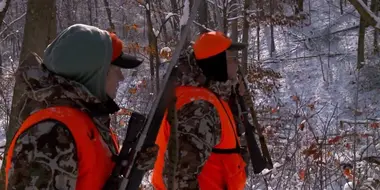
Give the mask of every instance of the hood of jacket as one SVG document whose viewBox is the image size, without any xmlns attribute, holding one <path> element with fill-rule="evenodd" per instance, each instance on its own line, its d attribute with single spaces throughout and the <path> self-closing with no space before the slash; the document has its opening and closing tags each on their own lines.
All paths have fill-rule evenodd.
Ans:
<svg viewBox="0 0 380 190">
<path fill-rule="evenodd" d="M 107 144 L 112 152 L 116 152 L 110 131 L 110 119 L 109 114 L 113 114 L 119 110 L 118 105 L 110 98 L 106 101 L 102 101 L 91 93 L 89 91 L 85 86 L 73 80 L 71 80 L 55 74 L 50 71 L 42 64 L 42 60 L 35 53 L 31 53 L 27 57 L 22 64 L 30 66 L 19 70 L 19 74 L 21 75 L 20 88 L 25 89 L 21 97 L 18 101 L 18 104 L 21 108 L 18 118 L 19 124 L 23 123 L 25 119 L 35 112 L 49 107 L 58 106 L 68 106 L 76 108 L 87 113 L 91 117 L 98 129 L 103 139 Z"/>
<path fill-rule="evenodd" d="M 201 87 L 205 87 L 217 94 L 220 97 L 225 100 L 229 100 L 231 93 L 231 89 L 234 84 L 231 80 L 227 80 L 226 82 L 210 81 L 207 87 L 206 85 L 206 77 L 202 73 L 202 69 L 197 65 L 191 46 L 185 51 L 183 51 L 179 60 L 177 72 L 176 74 L 177 78 L 177 85 L 190 86 Z"/>
<path fill-rule="evenodd" d="M 100 29 L 96 27 L 82 24 L 76 24 L 64 29 L 44 51 L 43 63 L 47 69 L 56 74 L 81 84 L 93 95 L 102 101 L 106 101 L 108 97 L 105 90 L 106 78 L 112 57 L 112 41 L 108 32 Z"/>
<path fill-rule="evenodd" d="M 87 112 L 92 117 L 97 118 L 101 118 L 104 116 L 105 120 L 109 119 L 109 114 L 114 113 L 120 109 L 115 102 L 110 98 L 106 101 L 102 101 L 91 93 L 89 91 L 85 86 L 73 80 L 71 80 L 55 74 L 50 71 L 42 64 L 42 60 L 35 54 L 31 53 L 26 59 L 24 65 L 31 65 L 31 66 L 21 71 L 21 78 L 20 85 L 22 85 L 25 90 L 19 101 L 19 105 L 21 105 L 22 109 L 19 115 L 19 121 L 22 122 L 30 115 L 36 111 L 49 107 L 56 106 L 71 106 Z M 108 129 L 108 124 L 103 127 Z"/>
</svg>

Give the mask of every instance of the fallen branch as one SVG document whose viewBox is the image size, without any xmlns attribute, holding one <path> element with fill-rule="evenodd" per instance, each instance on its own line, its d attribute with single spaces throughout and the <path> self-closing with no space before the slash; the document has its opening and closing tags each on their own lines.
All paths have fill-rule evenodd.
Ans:
<svg viewBox="0 0 380 190">
<path fill-rule="evenodd" d="M 367 162 L 375 164 L 380 165 L 380 157 L 370 156 L 368 157 L 361 158 L 363 159 L 361 160 L 367 161 Z"/>
<path fill-rule="evenodd" d="M 329 35 L 333 35 L 343 32 L 345 32 L 357 29 L 359 28 L 359 25 L 354 25 L 356 26 L 353 26 L 339 30 L 331 32 L 330 33 L 321 35 L 315 36 L 308 38 L 296 40 L 292 41 L 295 42 L 302 42 L 308 39 L 311 40 L 317 38 L 325 37 L 325 36 Z"/>
<path fill-rule="evenodd" d="M 341 129 L 342 127 L 343 129 L 343 124 L 346 123 L 350 125 L 351 124 L 362 124 L 367 125 L 373 123 L 377 121 L 380 121 L 380 119 L 368 119 L 364 120 L 341 120 L 339 121 Z"/>
<path fill-rule="evenodd" d="M 323 53 L 322 54 L 307 56 L 300 57 L 290 58 L 279 58 L 280 61 L 289 60 L 305 59 L 307 59 L 323 56 L 327 56 L 331 57 L 343 55 L 342 53 L 331 54 Z"/>
</svg>

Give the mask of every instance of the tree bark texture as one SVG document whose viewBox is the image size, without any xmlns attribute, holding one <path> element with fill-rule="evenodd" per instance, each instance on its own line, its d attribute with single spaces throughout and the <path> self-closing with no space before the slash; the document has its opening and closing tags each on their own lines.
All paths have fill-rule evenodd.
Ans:
<svg viewBox="0 0 380 190">
<path fill-rule="evenodd" d="M 16 72 L 15 80 L 15 85 L 13 93 L 12 105 L 10 118 L 9 125 L 6 130 L 6 135 L 7 141 L 5 153 L 10 142 L 15 132 L 20 126 L 22 121 L 18 121 L 18 115 L 23 105 L 18 101 L 24 92 L 25 87 L 19 83 L 21 78 L 20 73 L 29 66 L 24 61 L 32 52 L 36 53 L 38 56 L 42 57 L 45 49 L 48 44 L 56 37 L 56 0 L 28 0 L 27 5 L 27 10 L 22 47 L 19 60 L 19 66 Z M 4 179 L 4 175 L 0 175 L 1 177 L 0 185 L 0 189 L 5 189 L 2 187 Z M 4 174 L 5 164 L 4 160 L 1 172 Z"/>
<path fill-rule="evenodd" d="M 4 9 L 0 11 L 0 29 L 3 23 L 3 21 L 5 17 L 5 15 L 8 9 L 10 4 L 10 0 L 5 0 L 5 5 Z"/>
</svg>

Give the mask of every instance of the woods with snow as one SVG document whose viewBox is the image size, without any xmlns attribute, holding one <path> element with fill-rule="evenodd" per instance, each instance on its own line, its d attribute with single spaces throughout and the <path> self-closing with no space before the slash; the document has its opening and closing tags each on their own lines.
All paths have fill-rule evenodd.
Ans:
<svg viewBox="0 0 380 190">
<path fill-rule="evenodd" d="M 258 128 L 265 138 L 273 163 L 273 169 L 266 169 L 259 174 L 249 173 L 245 189 L 262 190 L 324 189 L 331 190 L 339 189 L 348 190 L 352 189 L 371 190 L 380 189 L 380 91 L 380 50 L 379 43 L 380 15 L 380 5 L 378 0 L 299 0 L 295 1 L 279 0 L 203 0 L 184 43 L 186 47 L 193 42 L 198 34 L 207 31 L 222 31 L 233 40 L 247 44 L 247 48 L 236 54 L 242 66 L 250 95 L 247 106 L 254 108 L 249 122 Z M 112 117 L 111 126 L 120 138 L 124 138 L 132 110 L 147 115 L 163 86 L 162 82 L 178 42 L 191 13 L 191 8 L 196 0 L 136 0 L 132 1 L 112 0 L 0 0 L 0 162 L 4 159 L 6 150 L 19 124 L 18 117 L 23 104 L 17 100 L 24 94 L 24 87 L 19 81 L 23 76 L 18 73 L 32 66 L 21 64 L 32 51 L 43 58 L 44 50 L 61 31 L 72 24 L 81 23 L 95 26 L 115 33 L 123 40 L 125 52 L 144 58 L 144 64 L 137 69 L 124 71 L 125 79 L 118 91 L 116 102 L 123 108 Z M 144 176 L 143 189 L 153 189 L 149 173 Z M 3 188 L 5 162 L 2 162 L 2 171 L 0 189 Z"/>
</svg>

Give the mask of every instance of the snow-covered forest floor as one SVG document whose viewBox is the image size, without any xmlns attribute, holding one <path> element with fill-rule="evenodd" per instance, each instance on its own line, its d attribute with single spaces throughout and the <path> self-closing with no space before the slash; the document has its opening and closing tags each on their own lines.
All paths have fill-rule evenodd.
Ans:
<svg viewBox="0 0 380 190">
<path fill-rule="evenodd" d="M 366 28 L 366 60 L 365 65 L 359 72 L 356 68 L 357 56 L 359 21 L 359 15 L 351 5 L 344 8 L 344 15 L 340 13 L 338 1 L 320 0 L 322 1 L 311 1 L 310 8 L 310 17 L 304 21 L 304 27 L 277 27 L 275 33 L 276 55 L 269 59 L 267 42 L 270 37 L 268 33 L 262 32 L 262 50 L 266 55 L 261 61 L 265 67 L 269 67 L 280 73 L 282 77 L 279 81 L 281 85 L 274 98 L 268 99 L 264 97 L 255 102 L 259 105 L 268 105 L 272 108 L 268 114 L 261 115 L 262 123 L 267 130 L 269 141 L 277 168 L 265 176 L 261 184 L 257 182 L 259 177 L 252 183 L 255 189 L 302 189 L 349 189 L 355 175 L 355 185 L 368 185 L 368 189 L 378 189 L 379 174 L 377 161 L 367 161 L 371 159 L 376 160 L 378 156 L 379 140 L 378 128 L 379 112 L 379 73 L 380 69 L 378 55 L 373 54 L 373 28 Z"/>
</svg>

